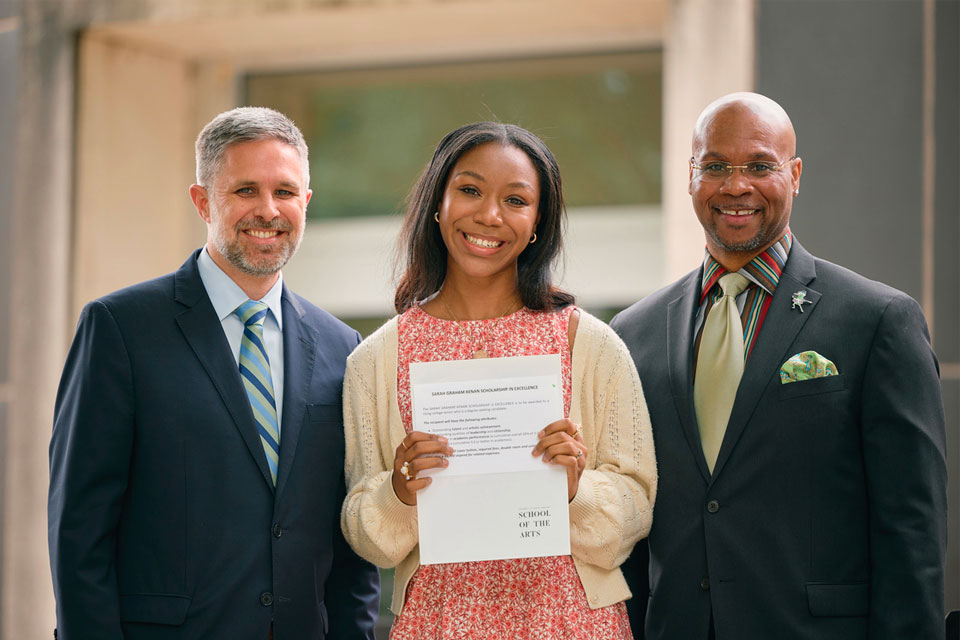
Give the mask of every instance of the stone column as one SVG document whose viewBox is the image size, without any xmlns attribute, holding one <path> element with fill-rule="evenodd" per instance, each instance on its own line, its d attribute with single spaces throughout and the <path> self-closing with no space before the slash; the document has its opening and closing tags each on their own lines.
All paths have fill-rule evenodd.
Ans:
<svg viewBox="0 0 960 640">
<path fill-rule="evenodd" d="M 53 636 L 54 610 L 46 540 L 47 453 L 55 394 L 69 335 L 68 274 L 71 243 L 71 172 L 73 104 L 73 47 L 56 4 L 24 2 L 20 28 L 15 185 L 8 203 L 12 205 L 12 223 L 9 228 L 12 257 L 8 279 L 12 283 L 10 334 L 10 390 L 4 469 L 2 583 L 2 636 L 6 638 L 45 638 Z"/>
<path fill-rule="evenodd" d="M 697 266 L 702 259 L 705 243 L 702 229 L 692 209 L 688 192 L 688 160 L 691 154 L 691 136 L 696 119 L 702 109 L 716 98 L 729 92 L 754 90 L 754 0 L 673 0 L 664 42 L 663 169 L 663 204 L 666 266 L 665 280 L 671 282 Z"/>
</svg>

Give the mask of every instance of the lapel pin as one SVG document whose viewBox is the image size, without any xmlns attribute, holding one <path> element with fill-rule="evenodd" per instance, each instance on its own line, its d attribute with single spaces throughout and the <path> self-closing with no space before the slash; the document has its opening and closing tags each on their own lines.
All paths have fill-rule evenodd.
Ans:
<svg viewBox="0 0 960 640">
<path fill-rule="evenodd" d="M 804 311 L 802 304 L 812 304 L 811 301 L 806 299 L 807 291 L 802 289 L 801 291 L 795 292 L 792 296 L 792 304 L 791 309 L 799 308 L 802 314 Z"/>
</svg>

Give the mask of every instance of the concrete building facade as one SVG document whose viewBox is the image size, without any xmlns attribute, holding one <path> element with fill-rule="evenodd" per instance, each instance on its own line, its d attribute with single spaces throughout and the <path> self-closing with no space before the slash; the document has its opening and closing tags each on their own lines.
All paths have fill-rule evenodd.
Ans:
<svg viewBox="0 0 960 640">
<path fill-rule="evenodd" d="M 811 252 L 907 291 L 925 307 L 940 362 L 948 424 L 951 522 L 946 607 L 960 609 L 960 474 L 960 180 L 960 48 L 960 4 L 955 0 L 719 0 L 596 0 L 588 3 L 541 0 L 271 0 L 7 0 L 0 2 L 0 195 L 0 274 L 0 492 L 0 638 L 49 638 L 55 622 L 46 543 L 47 452 L 57 383 L 79 309 L 85 301 L 119 287 L 173 270 L 204 237 L 185 191 L 193 179 L 192 141 L 203 122 L 239 101 L 238 78 L 251 71 L 360 68 L 383 65 L 660 48 L 663 52 L 663 200 L 647 237 L 636 239 L 660 250 L 662 269 L 642 283 L 640 295 L 692 269 L 701 259 L 704 240 L 686 194 L 690 133 L 697 112 L 713 98 L 733 90 L 756 90 L 776 98 L 791 115 L 798 131 L 805 172 L 791 227 Z M 352 314 L 347 302 L 330 307 L 321 288 L 310 297 L 334 313 Z M 644 274 L 617 273 L 617 280 L 644 279 Z M 602 238 L 584 251 L 602 251 Z M 309 233 L 338 232 L 321 226 Z M 510 25 L 523 25 L 523 39 Z"/>
</svg>

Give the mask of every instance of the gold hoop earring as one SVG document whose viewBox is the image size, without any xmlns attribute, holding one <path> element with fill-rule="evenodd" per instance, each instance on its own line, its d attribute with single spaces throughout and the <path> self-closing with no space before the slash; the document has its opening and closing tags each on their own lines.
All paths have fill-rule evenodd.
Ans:
<svg viewBox="0 0 960 640">
<path fill-rule="evenodd" d="M 439 224 L 439 213 L 437 210 L 434 215 L 435 222 Z"/>
<path fill-rule="evenodd" d="M 534 233 L 530 240 L 529 239 L 529 244 L 532 244 L 536 242 L 537 240 L 537 235 L 535 231 Z"/>
</svg>

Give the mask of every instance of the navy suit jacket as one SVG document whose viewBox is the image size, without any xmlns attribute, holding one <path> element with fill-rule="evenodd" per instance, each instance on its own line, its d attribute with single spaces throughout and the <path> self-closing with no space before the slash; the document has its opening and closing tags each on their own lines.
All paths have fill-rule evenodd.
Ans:
<svg viewBox="0 0 960 640">
<path fill-rule="evenodd" d="M 356 332 L 284 287 L 282 298 L 285 377 L 278 478 L 274 487 L 235 359 L 198 273 L 196 253 L 175 273 L 110 294 L 85 306 L 60 382 L 50 452 L 49 541 L 60 640 L 213 639 L 266 640 L 272 621 L 275 640 L 372 638 L 380 594 L 377 570 L 354 554 L 342 538 L 338 518 L 344 494 L 341 395 L 345 359 L 360 341 Z"/>
<path fill-rule="evenodd" d="M 946 507 L 945 427 L 937 365 L 919 305 L 905 294 L 810 255 L 795 242 L 742 378 L 713 474 L 709 473 L 701 447 L 692 394 L 693 334 L 701 278 L 700 269 L 622 312 L 611 323 L 630 348 L 640 375 L 652 422 L 659 469 L 658 495 L 649 542 L 649 604 L 645 626 L 647 640 L 706 640 L 712 612 L 718 640 L 880 640 L 943 638 Z M 789 357 L 810 349 L 835 362 L 840 375 L 781 384 L 779 369 Z M 645 546 L 639 546 L 623 569 L 640 584 L 636 597 L 647 595 Z M 806 290 L 804 311 L 792 307 L 792 295 Z"/>
</svg>

